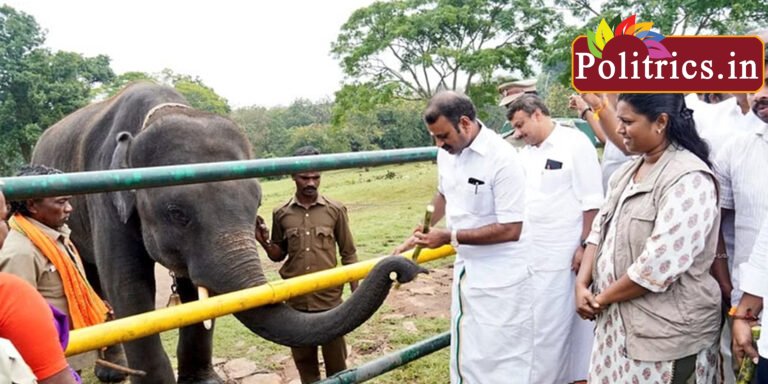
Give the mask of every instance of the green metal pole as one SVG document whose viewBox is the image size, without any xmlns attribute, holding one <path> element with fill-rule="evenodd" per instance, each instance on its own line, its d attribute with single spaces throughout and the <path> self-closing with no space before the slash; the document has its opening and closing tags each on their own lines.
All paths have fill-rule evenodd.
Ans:
<svg viewBox="0 0 768 384">
<path fill-rule="evenodd" d="M 321 381 L 316 382 L 315 384 L 342 384 L 361 383 L 376 377 L 441 349 L 449 346 L 450 342 L 450 332 L 446 332 L 407 347 L 364 364 L 356 368 L 352 368 L 338 373 Z"/>
<path fill-rule="evenodd" d="M 115 191 L 229 180 L 297 173 L 309 171 L 317 171 L 435 160 L 437 153 L 437 147 L 421 147 L 416 148 L 293 157 L 182 165 L 71 173 L 55 175 L 1 178 L 0 188 L 8 200 Z"/>
</svg>

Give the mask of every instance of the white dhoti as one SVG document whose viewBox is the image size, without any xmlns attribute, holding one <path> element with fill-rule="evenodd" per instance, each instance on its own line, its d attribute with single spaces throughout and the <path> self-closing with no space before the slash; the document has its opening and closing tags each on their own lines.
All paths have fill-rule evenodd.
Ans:
<svg viewBox="0 0 768 384">
<path fill-rule="evenodd" d="M 474 287 L 466 283 L 465 271 L 462 261 L 458 260 L 454 267 L 451 313 L 451 342 L 450 375 L 452 384 L 527 384 L 532 382 L 530 372 L 533 349 L 533 318 L 532 314 L 533 296 L 531 292 L 531 278 L 526 278 L 509 286 L 499 287 Z"/>
<path fill-rule="evenodd" d="M 574 288 L 576 274 L 570 270 L 571 259 L 577 246 L 577 236 L 573 242 L 563 239 L 561 234 L 560 241 L 554 241 L 559 237 L 547 236 L 551 240 L 545 243 L 541 238 L 535 239 L 532 248 L 536 260 L 533 278 L 534 310 L 534 353 L 531 383 L 544 384 L 560 384 L 587 379 L 593 336 L 593 323 L 579 318 L 576 313 Z"/>
</svg>

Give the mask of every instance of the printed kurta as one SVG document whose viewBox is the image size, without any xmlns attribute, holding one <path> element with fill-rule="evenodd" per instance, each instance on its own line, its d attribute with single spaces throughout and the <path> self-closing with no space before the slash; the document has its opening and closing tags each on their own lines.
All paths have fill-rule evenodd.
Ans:
<svg viewBox="0 0 768 384">
<path fill-rule="evenodd" d="M 705 243 L 704 226 L 716 214 L 717 202 L 714 184 L 708 176 L 700 172 L 684 175 L 671 187 L 670 192 L 659 209 L 659 218 L 643 252 L 627 271 L 616 271 L 614 259 L 616 223 L 624 218 L 620 217 L 621 206 L 634 187 L 634 183 L 630 183 L 621 196 L 615 216 L 609 225 L 602 250 L 595 260 L 597 264 L 593 288 L 600 292 L 626 273 L 632 281 L 653 292 L 664 292 L 683 273 L 692 265 L 693 259 L 689 256 L 699 254 Z M 610 305 L 596 319 L 595 340 L 591 356 L 590 383 L 671 383 L 674 361 L 647 361 L 633 360 L 626 355 L 626 333 L 618 302 Z M 695 374 L 697 383 L 713 383 L 718 369 L 717 345 L 714 339 L 712 346 L 697 353 Z M 590 239 L 597 238 L 600 227 L 596 221 Z"/>
</svg>

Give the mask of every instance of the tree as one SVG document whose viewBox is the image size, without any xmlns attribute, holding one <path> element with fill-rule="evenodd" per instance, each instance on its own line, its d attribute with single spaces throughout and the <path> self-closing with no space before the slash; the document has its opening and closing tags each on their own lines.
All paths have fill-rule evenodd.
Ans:
<svg viewBox="0 0 768 384">
<path fill-rule="evenodd" d="M 204 84 L 200 78 L 182 74 L 176 74 L 170 69 L 166 68 L 159 73 L 151 74 L 144 72 L 133 71 L 124 73 L 115 77 L 113 81 L 105 84 L 94 92 L 95 97 L 109 97 L 117 93 L 130 83 L 138 81 L 147 81 L 172 86 L 187 99 L 191 106 L 199 110 L 221 115 L 227 115 L 232 111 L 226 99 L 219 95 L 210 87 Z"/>
<path fill-rule="evenodd" d="M 676 0 L 654 1 L 609 0 L 604 3 L 601 9 L 596 9 L 591 6 L 589 0 L 556 0 L 557 4 L 567 6 L 576 17 L 583 19 L 594 17 L 610 19 L 615 16 L 625 18 L 635 13 L 640 21 L 654 21 L 654 28 L 658 29 L 663 35 L 690 35 L 713 34 L 721 35 L 738 34 L 743 34 L 758 27 L 764 27 L 765 22 L 768 18 L 768 7 L 764 1 L 744 0 Z"/>
<path fill-rule="evenodd" d="M 33 17 L 8 6 L 1 6 L 0 11 L 0 119 L 2 126 L 0 133 L 3 138 L 0 148 L 0 173 L 9 174 L 21 163 L 29 161 L 35 143 L 41 132 L 66 115 L 88 103 L 93 88 L 102 83 L 110 81 L 114 76 L 107 56 L 85 57 L 76 53 L 60 51 L 54 53 L 42 46 L 46 38 Z"/>
<path fill-rule="evenodd" d="M 200 79 L 179 78 L 173 82 L 173 86 L 185 97 L 192 107 L 201 110 L 220 115 L 228 115 L 231 110 L 226 99 L 219 95 L 211 88 L 202 83 Z"/>
<path fill-rule="evenodd" d="M 532 74 L 531 60 L 538 56 L 546 41 L 545 35 L 560 19 L 560 15 L 547 9 L 542 0 L 395 0 L 387 2 L 379 1 L 354 12 L 344 25 L 332 48 L 332 54 L 340 60 L 345 74 L 362 82 L 369 82 L 376 87 L 395 86 L 394 96 L 410 99 L 427 99 L 440 89 L 467 90 L 473 83 L 490 81 L 495 70 L 501 70 L 528 76 Z"/>
<path fill-rule="evenodd" d="M 129 71 L 115 76 L 112 81 L 104 84 L 93 91 L 93 98 L 107 98 L 113 96 L 129 84 L 138 81 L 148 81 L 158 83 L 155 77 L 147 73 L 138 71 Z"/>
</svg>

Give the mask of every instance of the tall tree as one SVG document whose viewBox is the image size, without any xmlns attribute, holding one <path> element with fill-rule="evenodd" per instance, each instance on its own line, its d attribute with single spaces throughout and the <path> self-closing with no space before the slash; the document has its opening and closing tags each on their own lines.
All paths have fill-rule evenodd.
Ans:
<svg viewBox="0 0 768 384">
<path fill-rule="evenodd" d="M 556 0 L 557 4 L 568 7 L 574 15 L 584 20 L 593 17 L 606 17 L 618 15 L 624 18 L 635 13 L 640 21 L 653 21 L 655 26 L 663 35 L 690 35 L 713 34 L 721 35 L 734 34 L 742 34 L 758 27 L 765 27 L 765 22 L 768 18 L 768 5 L 765 1 L 745 0 L 660 0 L 644 1 L 622 0 L 609 0 L 604 2 L 601 7 L 593 6 L 590 0 Z"/>
<path fill-rule="evenodd" d="M 107 56 L 85 57 L 76 53 L 59 51 L 53 52 L 41 46 L 46 38 L 33 17 L 8 6 L 0 6 L 0 116 L 2 141 L 0 141 L 0 172 L 7 174 L 20 163 L 29 161 L 34 144 L 42 131 L 66 115 L 89 102 L 92 89 L 99 84 L 110 81 L 114 76 Z"/>
<path fill-rule="evenodd" d="M 198 77 L 193 77 L 189 75 L 175 73 L 170 69 L 166 68 L 159 73 L 150 74 L 145 72 L 132 71 L 121 74 L 117 76 L 110 82 L 95 90 L 95 97 L 108 97 L 114 95 L 130 83 L 137 81 L 147 81 L 172 86 L 187 99 L 191 106 L 197 109 L 221 115 L 226 115 L 230 113 L 231 109 L 226 99 L 215 92 L 212 88 L 208 86 Z"/>
<path fill-rule="evenodd" d="M 542 0 L 395 0 L 386 2 L 380 1 L 356 11 L 343 26 L 331 51 L 340 61 L 345 74 L 352 78 L 378 86 L 396 85 L 395 95 L 401 98 L 427 99 L 440 89 L 467 90 L 475 82 L 490 81 L 494 71 L 501 70 L 527 76 L 532 74 L 532 59 L 537 58 L 546 41 L 545 34 L 561 20 L 559 14 L 547 9 Z"/>
</svg>

